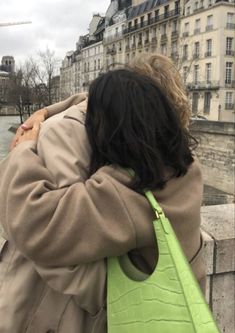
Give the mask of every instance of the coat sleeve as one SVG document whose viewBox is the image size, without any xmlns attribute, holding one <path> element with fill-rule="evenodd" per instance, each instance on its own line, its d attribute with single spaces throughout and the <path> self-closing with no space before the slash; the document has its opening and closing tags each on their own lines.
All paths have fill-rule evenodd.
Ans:
<svg viewBox="0 0 235 333">
<path fill-rule="evenodd" d="M 37 152 L 46 167 L 50 171 L 56 182 L 57 188 L 62 188 L 87 179 L 87 172 L 89 165 L 90 157 L 90 150 L 88 146 L 88 141 L 84 125 L 78 121 L 69 118 L 59 119 L 52 117 L 46 128 L 39 137 L 37 148 Z M 105 302 L 106 288 L 106 264 L 104 259 L 95 261 L 91 263 L 71 266 L 57 267 L 42 266 L 35 262 L 35 268 L 44 281 L 54 290 L 62 294 L 73 295 L 78 305 L 88 312 L 94 315 L 102 308 Z"/>
<path fill-rule="evenodd" d="M 58 188 L 69 186 L 80 181 L 85 181 L 88 177 L 88 173 L 90 161 L 90 148 L 85 128 L 83 124 L 73 119 L 65 118 L 57 120 L 53 116 L 48 124 L 48 120 L 42 125 L 47 127 L 45 130 L 41 129 L 37 147 L 37 152 L 45 166 L 50 171 L 53 176 Z"/>
<path fill-rule="evenodd" d="M 79 182 L 71 186 L 58 189 L 50 172 L 44 167 L 42 162 L 35 152 L 35 142 L 29 141 L 18 145 L 2 164 L 0 168 L 0 188 L 2 196 L 0 203 L 0 220 L 9 235 L 23 254 L 39 264 L 58 266 L 88 263 L 109 256 L 121 255 L 138 246 L 136 238 L 136 231 L 127 209 L 109 175 L 101 169 L 84 183 Z M 145 239 L 146 228 L 140 223 L 138 232 Z"/>
<path fill-rule="evenodd" d="M 54 104 L 46 107 L 46 108 L 48 112 L 48 117 L 50 117 L 63 111 L 64 111 L 73 105 L 74 105 L 78 104 L 86 99 L 87 95 L 87 93 L 80 93 L 73 95 L 65 100 Z"/>
</svg>

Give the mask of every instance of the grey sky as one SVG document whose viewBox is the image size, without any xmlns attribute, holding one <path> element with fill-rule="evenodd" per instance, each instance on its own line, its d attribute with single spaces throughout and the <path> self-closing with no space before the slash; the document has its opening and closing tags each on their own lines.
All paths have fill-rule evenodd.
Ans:
<svg viewBox="0 0 235 333">
<path fill-rule="evenodd" d="M 1 0 L 0 13 L 0 23 L 32 20 L 32 24 L 7 27 L 0 27 L 0 58 L 4 55 L 10 55 L 14 56 L 17 63 L 21 62 L 29 56 L 34 54 L 39 50 L 44 50 L 48 47 L 55 52 L 56 56 L 60 59 L 64 57 L 67 51 L 74 49 L 79 36 L 87 33 L 88 26 L 93 14 L 98 12 L 104 14 L 110 4 L 110 0 L 87 0 L 85 1 L 79 0 L 11 0 L 5 1 Z"/>
</svg>

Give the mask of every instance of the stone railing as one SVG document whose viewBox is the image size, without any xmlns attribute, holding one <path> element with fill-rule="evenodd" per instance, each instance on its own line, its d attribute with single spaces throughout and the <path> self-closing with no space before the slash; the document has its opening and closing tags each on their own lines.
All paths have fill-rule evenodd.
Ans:
<svg viewBox="0 0 235 333">
<path fill-rule="evenodd" d="M 235 319 L 234 315 L 235 311 L 235 300 L 234 296 L 235 290 L 235 212 L 235 204 L 222 205 L 206 206 L 202 207 L 202 229 L 205 242 L 204 255 L 207 267 L 207 293 L 206 297 L 209 304 L 220 329 L 221 333 L 231 333 L 235 332 Z"/>
</svg>

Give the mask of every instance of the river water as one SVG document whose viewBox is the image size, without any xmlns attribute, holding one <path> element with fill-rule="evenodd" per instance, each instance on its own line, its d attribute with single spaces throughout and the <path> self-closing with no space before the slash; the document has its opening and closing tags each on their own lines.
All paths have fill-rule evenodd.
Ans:
<svg viewBox="0 0 235 333">
<path fill-rule="evenodd" d="M 14 125 L 15 127 L 18 123 L 19 125 L 19 116 L 0 116 L 0 160 L 2 160 L 7 154 L 9 150 L 9 146 L 14 134 L 13 133 L 9 131 L 9 128 Z"/>
</svg>

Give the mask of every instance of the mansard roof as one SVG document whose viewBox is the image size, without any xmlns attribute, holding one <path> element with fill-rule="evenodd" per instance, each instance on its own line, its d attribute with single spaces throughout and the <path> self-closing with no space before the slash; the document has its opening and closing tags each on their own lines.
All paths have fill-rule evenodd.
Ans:
<svg viewBox="0 0 235 333">
<path fill-rule="evenodd" d="M 149 11 L 155 7 L 166 3 L 170 0 L 148 0 L 136 6 L 129 8 L 128 13 L 128 19 L 131 19 L 137 16 L 144 14 L 144 13 Z"/>
</svg>

